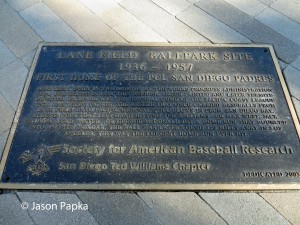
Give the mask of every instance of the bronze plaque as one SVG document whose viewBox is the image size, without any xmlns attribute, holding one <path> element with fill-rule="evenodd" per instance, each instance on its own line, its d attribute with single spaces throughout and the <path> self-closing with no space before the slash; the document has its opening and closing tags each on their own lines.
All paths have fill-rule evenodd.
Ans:
<svg viewBox="0 0 300 225">
<path fill-rule="evenodd" d="M 105 45 L 44 44 L 39 47 L 20 102 L 1 161 L 1 189 L 89 189 L 140 190 L 144 189 L 161 190 L 202 190 L 300 189 L 300 163 L 299 122 L 272 47 L 268 45 L 168 45 L 164 44 L 144 45 L 109 44 Z"/>
</svg>

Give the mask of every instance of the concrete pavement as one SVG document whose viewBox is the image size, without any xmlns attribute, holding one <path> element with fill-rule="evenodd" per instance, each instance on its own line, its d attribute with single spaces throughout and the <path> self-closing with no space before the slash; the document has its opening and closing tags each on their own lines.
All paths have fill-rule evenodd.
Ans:
<svg viewBox="0 0 300 225">
<path fill-rule="evenodd" d="M 54 42 L 181 42 L 220 43 L 268 43 L 274 46 L 297 112 L 300 117 L 300 0 L 294 0 L 187 0 L 105 0 L 101 1 L 85 0 L 0 0 L 0 154 L 2 152 L 36 48 L 41 41 Z M 241 193 L 191 192 L 97 192 L 80 191 L 57 192 L 6 191 L 0 195 L 0 224 L 143 224 L 267 224 L 300 224 L 300 191 L 278 193 L 262 192 Z M 54 207 L 47 210 L 23 210 L 21 206 L 22 201 L 30 205 L 46 203 Z M 81 209 L 73 210 L 66 207 L 59 209 L 61 202 L 78 206 L 88 204 L 88 210 Z"/>
</svg>

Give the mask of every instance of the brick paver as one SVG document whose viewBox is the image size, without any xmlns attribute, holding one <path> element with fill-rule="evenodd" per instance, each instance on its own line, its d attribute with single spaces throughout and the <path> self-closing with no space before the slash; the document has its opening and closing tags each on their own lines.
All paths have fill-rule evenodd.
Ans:
<svg viewBox="0 0 300 225">
<path fill-rule="evenodd" d="M 10 129 L 14 115 L 14 112 L 10 105 L 8 103 L 0 92 L 0 125 L 1 123 L 0 129 L 0 133 L 2 133 Z"/>
<path fill-rule="evenodd" d="M 10 194 L 4 194 L 0 195 L 0 224 L 3 225 L 33 225 L 35 224 L 30 217 L 27 212 L 27 211 L 22 209 L 21 207 L 21 203 L 18 199 L 16 195 L 12 193 L 8 193 Z"/>
<path fill-rule="evenodd" d="M 9 132 L 8 129 L 6 132 L 2 133 L 0 133 L 0 157 L 1 157 L 6 143 Z"/>
<path fill-rule="evenodd" d="M 99 11 L 92 8 L 88 8 L 92 11 L 100 16 L 103 21 L 129 42 L 167 42 L 167 40 L 161 36 L 159 34 L 139 20 L 120 5 L 116 4 L 116 5 L 105 11 Z M 88 4 L 87 7 L 91 7 Z"/>
<path fill-rule="evenodd" d="M 189 2 L 193 4 L 199 1 L 200 0 L 186 0 Z"/>
<path fill-rule="evenodd" d="M 289 39 L 280 34 L 253 18 L 229 4 L 221 0 L 213 0 L 209 1 L 203 0 L 199 0 L 196 4 L 196 6 L 202 9 L 229 26 L 245 36 L 249 39 L 256 43 L 265 43 L 274 44 L 276 52 L 279 58 L 288 63 L 292 62 L 297 58 L 300 53 L 300 46 L 295 43 Z"/>
<path fill-rule="evenodd" d="M 30 67 L 33 61 L 34 57 L 36 53 L 36 49 L 35 49 L 31 51 L 25 55 L 22 59 L 22 61 L 27 68 L 31 68 Z"/>
<path fill-rule="evenodd" d="M 264 225 L 268 224 L 277 225 L 290 225 L 289 221 L 287 220 L 280 214 L 271 206 L 267 203 L 258 195 L 254 193 L 200 193 L 200 196 L 216 211 L 226 220 L 228 224 L 233 225 L 247 224 Z"/>
<path fill-rule="evenodd" d="M 13 8 L 17 11 L 20 11 L 32 6 L 37 3 L 41 2 L 43 0 L 6 0 L 7 3 Z"/>
<path fill-rule="evenodd" d="M 88 208 L 84 208 L 82 207 L 79 211 L 78 205 L 83 204 L 78 197 L 74 194 L 51 193 L 31 192 L 18 192 L 17 194 L 23 203 L 24 202 L 29 203 L 29 208 L 26 210 L 30 215 L 36 224 L 49 225 L 55 225 L 59 224 L 66 225 L 83 224 L 94 225 L 98 225 L 91 213 L 88 210 Z M 45 207 L 44 210 L 38 208 L 42 203 Z M 72 208 L 71 204 L 74 204 L 72 213 Z M 48 204 L 48 206 L 45 205 Z"/>
<path fill-rule="evenodd" d="M 39 3 L 25 9 L 21 11 L 20 14 L 30 25 L 45 41 L 54 42 L 81 42 L 83 41 L 81 37 L 68 26 L 52 11 L 43 3 Z"/>
<path fill-rule="evenodd" d="M 101 192 L 78 192 L 78 195 L 83 202 L 89 204 L 89 209 L 99 224 L 134 224 L 138 225 L 142 224 L 149 225 L 162 225 L 162 224 L 151 210 L 136 194 L 132 193 L 123 193 Z"/>
<path fill-rule="evenodd" d="M 135 0 L 124 0 L 118 3 L 139 19 L 161 35 L 169 41 L 172 42 L 209 42 L 205 38 L 196 32 L 179 21 L 174 17 L 152 2 L 148 0 L 140 0 L 138 5 Z"/>
<path fill-rule="evenodd" d="M 46 4 L 58 15 L 71 27 L 87 42 L 125 42 L 124 38 L 118 34 L 103 22 L 101 18 L 93 13 L 81 3 L 75 0 L 66 0 L 62 1 L 58 0 L 45 0 Z"/>
<path fill-rule="evenodd" d="M 287 219 L 293 224 L 298 225 L 296 224 L 300 224 L 300 215 L 299 211 L 300 207 L 300 192 L 295 192 L 293 193 L 261 193 L 260 195 L 278 211 Z"/>
<path fill-rule="evenodd" d="M 288 66 L 286 65 L 289 65 L 284 62 L 280 60 L 278 60 L 281 70 L 283 70 Z"/>
<path fill-rule="evenodd" d="M 285 16 L 270 8 L 266 8 L 254 18 L 258 20 L 284 36 L 288 38 L 299 45 L 300 45 L 300 25 L 289 18 Z"/>
<path fill-rule="evenodd" d="M 299 70 L 300 70 L 300 54 L 297 59 L 290 64 Z"/>
<path fill-rule="evenodd" d="M 268 6 L 272 4 L 278 0 L 258 0 Z"/>
<path fill-rule="evenodd" d="M 284 71 L 285 79 L 288 85 L 289 91 L 290 89 L 290 94 L 295 97 L 299 100 L 300 100 L 300 71 L 295 68 L 294 67 L 289 65 Z"/>
<path fill-rule="evenodd" d="M 0 70 L 0 80 L 1 78 L 0 87 L 0 91 L 14 110 L 16 110 L 18 105 L 21 94 L 25 83 L 28 72 L 28 70 L 25 66 L 22 61 L 18 60 L 16 60 L 16 61 L 6 66 Z"/>
<path fill-rule="evenodd" d="M 235 0 L 223 0 L 230 4 L 242 11 L 250 16 L 254 17 L 255 16 L 261 12 L 261 11 L 267 7 L 266 5 L 262 3 L 257 0 L 249 0 L 245 1 Z"/>
<path fill-rule="evenodd" d="M 297 115 L 300 122 L 300 100 L 299 100 L 294 97 L 292 97 L 292 99 Z"/>
<path fill-rule="evenodd" d="M 140 192 L 139 195 L 145 202 L 155 213 L 163 224 L 168 225 L 203 225 L 212 224 L 221 225 L 226 223 L 215 211 L 194 193 L 190 192 L 177 192 L 179 193 L 171 192 Z"/>
<path fill-rule="evenodd" d="M 99 13 L 100 14 L 115 7 L 120 1 L 120 0 L 101 1 L 87 0 L 79 0 L 79 2 L 80 2 L 88 8 L 95 13 Z"/>
<path fill-rule="evenodd" d="M 295 2 L 291 1 L 288 2 L 288 5 L 286 0 L 278 0 L 273 4 L 270 6 L 273 8 L 277 11 L 292 19 L 296 22 L 300 24 L 300 2 L 297 0 Z"/>
<path fill-rule="evenodd" d="M 14 55 L 4 43 L 0 40 L 0 69 L 4 66 L 10 63 L 16 59 Z"/>
<path fill-rule="evenodd" d="M 40 38 L 22 18 L 12 9 L 5 2 L 0 5 L 0 38 L 14 54 L 18 57 L 22 56 L 32 50 L 36 48 L 38 44 L 41 40 Z"/>
<path fill-rule="evenodd" d="M 196 6 L 192 6 L 185 10 L 181 13 L 177 15 L 177 19 L 178 18 L 191 27 L 200 33 L 205 37 L 214 43 L 250 43 L 251 41 L 226 25 L 205 12 Z"/>
<path fill-rule="evenodd" d="M 164 9 L 166 11 L 174 16 L 183 11 L 191 5 L 191 3 L 185 0 L 150 0 L 153 2 L 157 5 Z"/>
</svg>

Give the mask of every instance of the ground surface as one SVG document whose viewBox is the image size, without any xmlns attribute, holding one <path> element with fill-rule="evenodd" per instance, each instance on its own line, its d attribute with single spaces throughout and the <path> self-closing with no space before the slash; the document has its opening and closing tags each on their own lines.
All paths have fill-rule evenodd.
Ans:
<svg viewBox="0 0 300 225">
<path fill-rule="evenodd" d="M 269 43 L 274 45 L 278 57 L 296 109 L 300 116 L 300 0 L 294 0 L 223 0 L 138 0 L 98 0 L 0 0 L 0 152 L 2 152 L 31 62 L 39 42 L 181 42 L 220 43 Z M 184 192 L 88 192 L 84 191 L 72 192 L 50 192 L 6 191 L 0 195 L 0 225 L 35 224 L 191 224 L 280 224 L 300 224 L 300 191 L 275 193 L 260 192 L 248 193 Z M 70 204 L 79 202 L 88 204 L 88 210 L 73 211 L 67 210 L 38 211 L 24 210 L 20 207 L 22 202 L 59 204 L 65 202 Z"/>
</svg>

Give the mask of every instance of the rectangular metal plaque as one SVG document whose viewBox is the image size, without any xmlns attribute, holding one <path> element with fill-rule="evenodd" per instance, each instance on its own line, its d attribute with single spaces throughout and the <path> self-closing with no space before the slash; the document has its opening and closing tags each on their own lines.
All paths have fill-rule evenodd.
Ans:
<svg viewBox="0 0 300 225">
<path fill-rule="evenodd" d="M 146 45 L 106 44 L 108 45 L 43 44 L 39 48 L 25 86 L 3 155 L 0 168 L 1 182 L 0 187 L 6 189 L 106 189 L 199 190 L 300 189 L 300 165 L 299 122 L 272 47 L 268 45 L 168 45 L 162 44 Z"/>
</svg>

